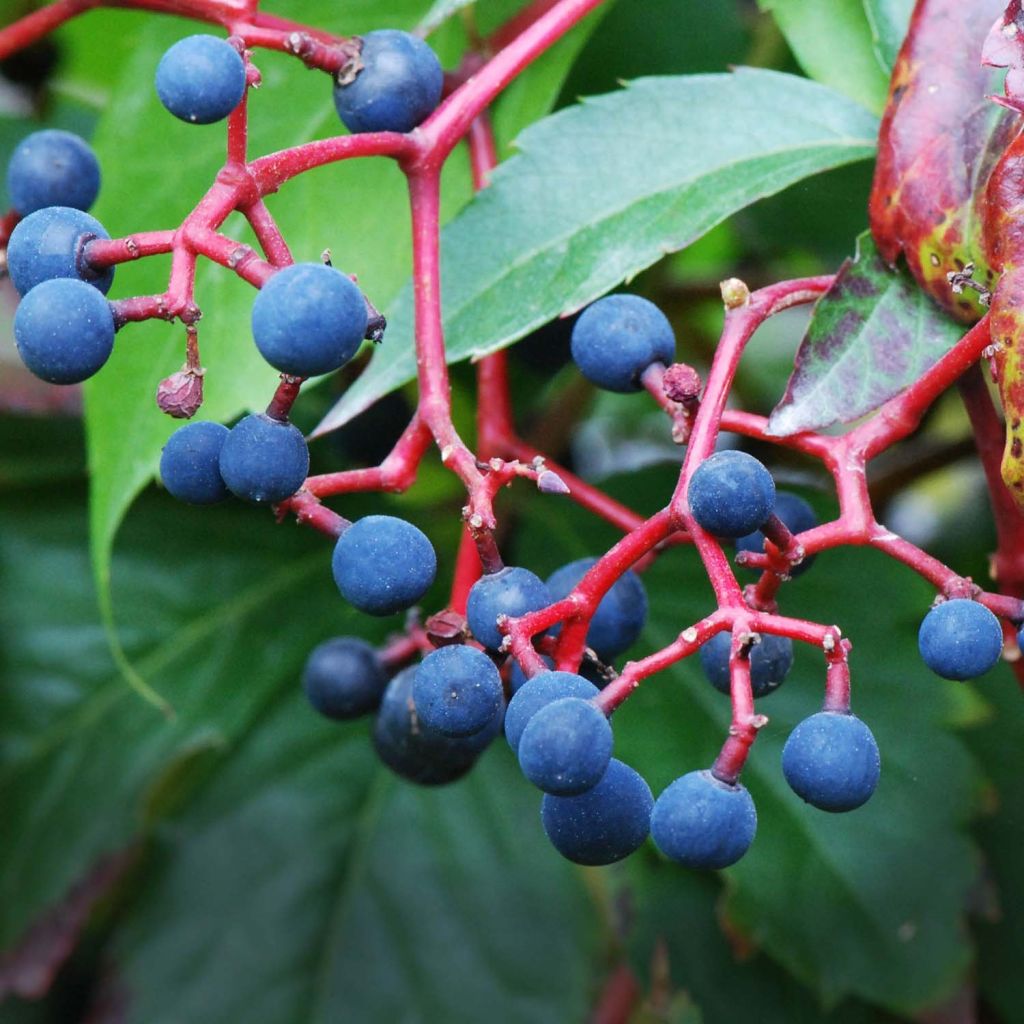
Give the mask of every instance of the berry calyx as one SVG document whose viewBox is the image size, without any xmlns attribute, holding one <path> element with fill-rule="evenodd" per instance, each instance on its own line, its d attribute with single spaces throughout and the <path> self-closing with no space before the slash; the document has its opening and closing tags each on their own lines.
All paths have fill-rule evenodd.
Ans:
<svg viewBox="0 0 1024 1024">
<path fill-rule="evenodd" d="M 782 755 L 782 765 L 785 778 L 796 794 L 815 807 L 832 812 L 842 812 L 852 810 L 864 804 L 873 794 L 880 776 L 880 756 L 877 744 L 869 728 L 857 717 L 849 713 L 822 711 L 800 722 L 787 739 Z"/>
<path fill-rule="evenodd" d="M 242 100 L 246 86 L 245 64 L 240 54 L 225 40 L 211 35 L 197 34 L 178 41 L 165 52 L 158 65 L 155 76 L 155 87 L 160 100 L 167 110 L 182 121 L 195 124 L 211 124 L 228 116 Z"/>
<path fill-rule="evenodd" d="M 440 101 L 443 85 L 443 73 L 437 57 L 427 43 L 404 31 L 386 29 L 369 32 L 364 36 L 360 59 L 363 66 L 351 82 L 334 86 L 334 103 L 340 118 L 351 133 L 387 131 L 405 133 L 416 127 L 432 113 Z"/>
<path fill-rule="evenodd" d="M 420 599 L 434 581 L 437 565 L 434 549 L 428 538 L 412 524 L 392 516 L 372 515 L 356 521 L 338 538 L 332 561 L 334 578 L 343 597 L 360 610 L 375 615 L 387 615 L 410 607 Z"/>
<path fill-rule="evenodd" d="M 601 599 L 589 625 L 586 642 L 602 660 L 609 661 L 625 651 L 637 640 L 646 622 L 648 607 L 646 591 L 638 575 L 629 569 L 613 585 Z M 559 568 L 546 580 L 551 602 L 560 600 L 568 595 L 596 562 L 597 558 L 583 558 Z M 560 627 L 552 632 L 560 632 Z"/>
<path fill-rule="evenodd" d="M 717 778 L 708 770 L 691 772 L 674 781 L 663 791 L 655 802 L 651 818 L 651 835 L 659 849 L 668 858 L 689 867 L 709 870 L 725 868 L 736 862 L 746 853 L 753 841 L 757 823 L 756 811 L 750 794 L 740 783 L 730 784 Z"/>
<path fill-rule="evenodd" d="M 252 331 L 257 348 L 268 363 L 283 373 L 304 378 L 336 371 L 353 357 L 363 341 L 367 326 L 366 303 L 360 290 L 350 278 L 335 268 L 322 264 L 302 263 L 287 267 L 274 274 L 259 291 L 252 307 Z"/>
<path fill-rule="evenodd" d="M 993 668 L 1000 658 L 1003 640 L 1001 626 L 995 614 L 979 602 L 959 598 L 946 601 L 933 607 L 925 617 L 920 626 L 918 640 L 921 657 L 929 668 L 942 677 L 953 680 L 967 680 L 981 675 Z"/>
<path fill-rule="evenodd" d="M 244 418 L 232 428 L 223 443 L 219 463 L 220 473 L 228 489 L 239 498 L 258 504 L 274 504 L 291 496 L 301 487 L 308 473 L 309 453 L 303 434 L 293 424 L 262 414 L 253 414 Z"/>
<path fill-rule="evenodd" d="M 90 266 L 85 257 L 85 247 L 93 238 L 107 240 L 110 236 L 96 219 L 78 209 L 53 206 L 36 211 L 17 224 L 9 240 L 7 254 L 9 275 L 16 290 L 23 296 L 42 281 L 63 278 L 86 281 L 105 295 L 113 284 L 114 267 L 98 270 Z"/>
<path fill-rule="evenodd" d="M 791 669 L 793 661 L 793 644 L 791 638 L 764 633 L 759 641 L 751 647 L 749 656 L 752 690 L 755 698 L 763 697 L 775 691 L 783 682 Z M 729 664 L 732 638 L 730 633 L 722 632 L 714 636 L 700 648 L 699 657 L 702 670 L 710 683 L 721 692 L 728 695 L 731 691 Z"/>
<path fill-rule="evenodd" d="M 6 186 L 11 207 L 23 218 L 43 208 L 58 206 L 87 211 L 96 199 L 100 186 L 100 167 L 92 148 L 79 136 L 67 131 L 49 129 L 31 133 L 17 145 L 9 161 L 6 176 Z"/>
<path fill-rule="evenodd" d="M 223 445 L 230 431 L 220 423 L 201 421 L 187 424 L 179 428 L 170 438 L 163 449 L 160 462 L 160 476 L 167 491 L 177 499 L 195 505 L 215 504 L 229 497 L 230 492 L 220 473 L 220 458 Z"/>
<path fill-rule="evenodd" d="M 529 720 L 520 738 L 517 751 L 521 769 L 527 778 L 546 793 L 562 796 L 578 795 L 596 786 L 607 769 L 613 745 L 612 729 L 604 713 L 592 701 L 575 697 L 563 697 L 538 710 Z"/>
<path fill-rule="evenodd" d="M 702 528 L 715 536 L 734 538 L 749 534 L 759 528 L 772 513 L 775 499 L 775 486 L 771 475 L 761 462 L 747 453 L 735 450 L 724 450 L 712 455 L 697 467 L 688 484 L 688 499 L 692 516 Z"/>
<path fill-rule="evenodd" d="M 472 735 L 487 727 L 505 701 L 499 671 L 489 657 L 476 649 L 462 645 L 453 645 L 436 649 L 424 659 L 417 671 L 412 690 L 417 715 L 425 727 L 448 737 L 463 737 Z"/>
<path fill-rule="evenodd" d="M 794 535 L 808 531 L 818 525 L 817 517 L 812 507 L 802 498 L 795 494 L 785 491 L 776 491 L 774 513 Z M 736 539 L 736 550 L 764 554 L 766 540 L 763 531 L 758 530 Z M 790 575 L 794 577 L 802 574 L 813 564 L 815 556 L 811 555 L 790 568 Z"/>
<path fill-rule="evenodd" d="M 669 321 L 655 304 L 639 296 L 630 294 L 615 294 L 599 299 L 584 310 L 573 327 L 571 345 L 573 359 L 585 377 L 597 386 L 616 392 L 628 392 L 641 390 L 640 376 L 652 363 L 659 362 L 667 365 L 675 359 L 675 336 Z"/>
<path fill-rule="evenodd" d="M 105 364 L 113 349 L 115 330 L 114 318 L 109 303 L 99 291 L 81 281 L 65 277 L 41 282 L 27 293 L 17 307 L 14 319 L 14 338 L 20 356 L 28 369 L 36 376 L 49 383 L 67 385 L 81 382 L 92 376 Z"/>
<path fill-rule="evenodd" d="M 337 720 L 353 719 L 372 711 L 379 706 L 388 681 L 386 673 L 376 650 L 366 642 L 354 637 L 336 637 L 321 643 L 309 655 L 302 676 L 302 686 L 311 705 L 324 716 Z"/>
<path fill-rule="evenodd" d="M 574 673 L 558 671 L 544 671 L 530 678 L 517 690 L 509 703 L 505 719 L 505 737 L 513 751 L 518 751 L 521 737 L 529 721 L 540 709 L 557 700 L 567 697 L 575 697 L 588 700 L 599 693 L 598 688 L 593 683 Z"/>
<path fill-rule="evenodd" d="M 544 607 L 552 602 L 546 585 L 533 572 L 521 567 L 507 566 L 496 572 L 482 576 L 472 587 L 468 596 L 466 611 L 467 623 L 475 638 L 486 647 L 495 651 L 501 648 L 504 637 L 497 625 L 498 616 L 516 617 Z"/>
<path fill-rule="evenodd" d="M 612 757 L 601 780 L 590 790 L 575 796 L 544 795 L 541 811 L 542 825 L 549 840 L 564 857 L 578 864 L 595 866 L 609 864 L 623 859 L 641 846 L 649 833 L 650 817 L 654 802 L 652 793 L 645 780 L 634 769 Z"/>
</svg>

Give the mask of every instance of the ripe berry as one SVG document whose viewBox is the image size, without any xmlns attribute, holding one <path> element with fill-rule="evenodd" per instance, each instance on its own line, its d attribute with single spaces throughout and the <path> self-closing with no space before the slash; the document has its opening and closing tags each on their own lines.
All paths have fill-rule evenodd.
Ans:
<svg viewBox="0 0 1024 1024">
<path fill-rule="evenodd" d="M 303 434 L 292 424 L 272 418 L 264 414 L 253 414 L 244 418 L 231 429 L 223 444 L 219 465 L 221 476 L 231 492 L 242 499 L 261 504 L 280 502 L 294 494 L 305 481 L 309 466 L 309 453 Z"/>
<path fill-rule="evenodd" d="M 565 697 L 547 704 L 531 717 L 520 738 L 517 751 L 521 769 L 527 778 L 545 792 L 561 796 L 577 795 L 591 789 L 600 781 L 608 766 L 613 744 L 612 730 L 604 713 L 589 700 L 576 697 Z"/>
<path fill-rule="evenodd" d="M 84 251 L 87 242 L 97 238 L 107 240 L 109 236 L 101 224 L 87 213 L 68 207 L 48 207 L 30 214 L 14 228 L 8 243 L 8 272 L 16 290 L 23 296 L 36 285 L 47 280 L 65 278 L 85 281 L 106 295 L 111 286 L 114 273 L 113 266 L 97 271 L 86 262 Z"/>
<path fill-rule="evenodd" d="M 648 606 L 646 592 L 640 578 L 631 570 L 623 574 L 602 598 L 588 628 L 586 642 L 603 661 L 610 661 L 627 649 L 636 641 L 646 621 Z M 555 571 L 546 582 L 552 603 L 568 595 L 596 562 L 597 558 L 584 558 L 568 564 Z"/>
<path fill-rule="evenodd" d="M 811 529 L 818 525 L 817 517 L 813 509 L 803 498 L 789 492 L 777 491 L 775 499 L 774 512 L 793 534 L 799 534 Z M 761 554 L 765 553 L 765 536 L 762 531 L 758 530 L 736 540 L 736 551 L 746 551 Z M 815 556 L 809 556 L 791 569 L 790 574 L 794 577 L 803 573 L 812 565 Z"/>
<path fill-rule="evenodd" d="M 621 761 L 612 758 L 603 777 L 592 789 L 575 796 L 545 795 L 542 802 L 541 817 L 545 833 L 558 851 L 569 860 L 582 865 L 605 865 L 621 860 L 639 848 L 649 834 L 650 816 L 654 801 L 650 788 L 639 774 Z"/>
<path fill-rule="evenodd" d="M 437 649 L 427 656 L 419 666 L 413 685 L 412 692 L 419 720 L 427 728 L 449 737 L 463 737 L 472 735 L 487 727 L 504 703 L 503 689 L 498 669 L 487 655 L 474 648 L 462 645 L 453 645 Z"/>
<path fill-rule="evenodd" d="M 60 278 L 42 282 L 28 292 L 17 307 L 14 319 L 14 337 L 19 354 L 29 370 L 42 380 L 55 384 L 74 384 L 91 377 L 105 364 L 113 349 L 115 326 L 110 305 L 100 292 L 82 281 Z"/>
<path fill-rule="evenodd" d="M 783 749 L 782 762 L 784 776 L 794 792 L 807 802 L 823 810 L 837 812 L 853 810 L 866 802 L 874 792 L 880 776 L 880 758 L 878 746 L 870 730 L 862 721 L 852 714 L 825 711 L 815 714 L 799 723 L 790 735 Z"/>
<path fill-rule="evenodd" d="M 100 167 L 92 150 L 82 138 L 67 131 L 49 129 L 31 133 L 15 148 L 7 168 L 6 181 L 10 205 L 22 218 L 46 207 L 57 206 L 88 210 L 96 198 L 100 185 Z"/>
<path fill-rule="evenodd" d="M 646 299 L 630 294 L 615 294 L 600 299 L 583 311 L 573 328 L 571 342 L 572 356 L 583 375 L 597 386 L 616 392 L 629 392 L 641 389 L 640 376 L 654 362 L 671 363 L 675 355 L 675 337 L 668 320 L 658 307 Z"/>
<path fill-rule="evenodd" d="M 501 615 L 516 617 L 544 607 L 551 603 L 547 587 L 535 574 L 522 567 L 505 567 L 497 572 L 482 576 L 470 590 L 467 603 L 466 614 L 468 625 L 474 636 L 480 643 L 492 650 L 499 650 L 505 637 L 498 628 L 496 620 Z"/>
<path fill-rule="evenodd" d="M 665 857 L 689 867 L 704 869 L 721 869 L 738 861 L 750 847 L 756 831 L 757 817 L 753 801 L 745 787 L 740 784 L 729 784 L 718 779 L 708 770 L 691 772 L 672 782 L 656 800 L 651 818 L 651 836 Z"/>
<path fill-rule="evenodd" d="M 952 599 L 944 602 L 932 608 L 922 621 L 918 638 L 921 657 L 932 671 L 946 679 L 965 680 L 980 676 L 992 668 L 999 660 L 1002 649 L 1002 630 L 998 619 L 989 609 L 977 602 L 967 599 Z"/>
<path fill-rule="evenodd" d="M 443 73 L 436 55 L 428 44 L 406 32 L 395 30 L 378 30 L 365 34 L 360 59 L 363 67 L 349 84 L 334 86 L 334 102 L 340 118 L 351 133 L 388 131 L 405 133 L 411 131 L 430 115 L 439 103 L 443 85 Z"/>
<path fill-rule="evenodd" d="M 266 361 L 281 372 L 302 377 L 314 376 L 335 371 L 351 359 L 362 343 L 367 327 L 366 303 L 361 292 L 351 279 L 337 269 L 321 264 L 293 264 L 276 272 L 259 291 L 252 308 L 252 329 L 256 345 Z"/>
<path fill-rule="evenodd" d="M 576 697 L 586 700 L 598 694 L 598 688 L 577 674 L 559 671 L 540 672 L 522 685 L 509 703 L 505 719 L 505 736 L 512 750 L 517 752 L 521 737 L 529 721 L 540 709 L 561 698 Z"/>
<path fill-rule="evenodd" d="M 156 70 L 155 85 L 160 101 L 169 112 L 183 121 L 198 124 L 211 124 L 224 118 L 236 108 L 244 96 L 246 85 L 245 63 L 239 53 L 225 40 L 211 35 L 197 34 L 182 39 L 169 48 L 162 57 Z"/>
<path fill-rule="evenodd" d="M 334 578 L 343 597 L 360 610 L 375 615 L 386 615 L 408 608 L 420 599 L 433 582 L 436 572 L 436 556 L 431 542 L 418 528 L 396 517 L 372 515 L 359 520 L 342 533 L 335 547 L 332 563 Z"/>
<path fill-rule="evenodd" d="M 773 692 L 782 684 L 791 669 L 793 661 L 793 642 L 787 637 L 763 633 L 760 641 L 751 648 L 749 656 L 753 697 L 762 697 Z M 699 656 L 702 669 L 709 682 L 718 690 L 728 695 L 731 689 L 730 684 L 729 661 L 731 646 L 731 633 L 723 632 L 714 636 L 700 648 Z"/>
<path fill-rule="evenodd" d="M 513 695 L 526 683 L 527 678 L 516 660 L 510 658 L 511 666 L 509 673 L 509 691 Z M 542 659 L 549 670 L 554 668 L 554 661 L 551 657 L 543 656 Z"/>
<path fill-rule="evenodd" d="M 318 712 L 331 719 L 342 720 L 355 718 L 373 710 L 379 705 L 388 680 L 376 650 L 364 641 L 351 637 L 336 637 L 321 643 L 309 655 L 302 675 L 302 684 L 309 702 Z"/>
<path fill-rule="evenodd" d="M 229 434 L 228 428 L 218 423 L 202 421 L 185 424 L 173 434 L 163 448 L 160 464 L 160 475 L 166 489 L 177 499 L 191 504 L 204 505 L 217 503 L 227 498 L 230 493 L 220 473 L 219 463 L 222 447 Z"/>
<path fill-rule="evenodd" d="M 740 537 L 751 533 L 762 525 L 773 512 L 775 496 L 774 482 L 769 472 L 758 460 L 746 453 L 734 449 L 714 453 L 696 469 L 688 485 L 688 497 L 691 513 L 703 529 L 719 537 Z"/>
</svg>

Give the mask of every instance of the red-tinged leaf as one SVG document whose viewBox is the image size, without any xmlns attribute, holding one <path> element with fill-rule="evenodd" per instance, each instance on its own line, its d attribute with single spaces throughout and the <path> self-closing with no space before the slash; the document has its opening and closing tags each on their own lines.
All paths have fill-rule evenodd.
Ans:
<svg viewBox="0 0 1024 1024">
<path fill-rule="evenodd" d="M 771 415 L 769 431 L 784 436 L 854 420 L 867 414 L 907 386 L 957 342 L 963 330 L 918 288 L 905 268 L 893 269 L 880 257 L 867 232 L 858 239 L 856 256 L 843 265 L 832 287 L 816 304 L 810 325 L 800 345 L 785 395 Z"/>
<path fill-rule="evenodd" d="M 946 276 L 974 263 L 976 279 L 990 287 L 994 273 L 985 263 L 982 235 L 983 194 L 988 175 L 1020 125 L 1020 116 L 994 105 L 987 97 L 994 91 L 996 77 L 979 63 L 982 47 L 993 20 L 1000 14 L 1005 0 L 919 0 L 892 76 L 889 99 L 879 138 L 879 155 L 870 206 L 871 229 L 881 255 L 892 264 L 902 253 L 914 277 L 933 298 L 964 323 L 975 322 L 985 311 L 974 290 L 955 293 Z"/>
<path fill-rule="evenodd" d="M 993 97 L 999 104 L 1024 113 L 1024 6 L 1020 0 L 1011 0 L 1004 13 L 992 27 L 985 41 L 982 57 L 984 63 L 992 67 L 1007 68 L 1003 97 Z"/>
</svg>

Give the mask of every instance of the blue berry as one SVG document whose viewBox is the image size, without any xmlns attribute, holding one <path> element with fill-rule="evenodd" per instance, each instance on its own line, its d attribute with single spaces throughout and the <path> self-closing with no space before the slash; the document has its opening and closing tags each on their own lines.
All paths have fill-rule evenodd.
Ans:
<svg viewBox="0 0 1024 1024">
<path fill-rule="evenodd" d="M 373 615 L 387 615 L 410 607 L 420 599 L 433 582 L 437 566 L 435 552 L 429 539 L 415 526 L 395 517 L 372 515 L 359 520 L 343 532 L 335 547 L 332 564 L 334 577 L 342 596 L 358 609 Z"/>
<path fill-rule="evenodd" d="M 238 497 L 259 504 L 280 502 L 294 494 L 302 485 L 308 473 L 309 453 L 303 434 L 292 424 L 261 414 L 253 414 L 244 418 L 232 428 L 223 443 L 219 464 L 220 473 L 229 490 Z"/>
<path fill-rule="evenodd" d="M 542 608 L 551 603 L 547 587 L 535 574 L 522 567 L 505 567 L 497 572 L 483 576 L 472 587 L 468 597 L 466 613 L 468 625 L 474 636 L 480 643 L 492 650 L 499 650 L 504 639 L 496 623 L 499 614 L 514 617 Z"/>
<path fill-rule="evenodd" d="M 765 466 L 746 452 L 727 450 L 713 454 L 696 469 L 688 485 L 688 497 L 691 513 L 703 529 L 716 536 L 734 538 L 750 534 L 764 523 L 773 512 L 775 497 L 774 481 Z"/>
<path fill-rule="evenodd" d="M 361 345 L 367 328 L 367 312 L 364 297 L 352 280 L 337 269 L 321 264 L 293 264 L 275 273 L 259 291 L 252 309 L 252 328 L 256 346 L 268 363 L 283 373 L 307 377 L 333 372 L 349 361 Z"/>
<path fill-rule="evenodd" d="M 219 465 L 221 451 L 229 432 L 225 426 L 215 422 L 201 421 L 182 426 L 172 435 L 163 449 L 160 462 L 160 476 L 168 492 L 178 500 L 197 505 L 214 504 L 227 498 L 230 493 L 221 476 Z"/>
<path fill-rule="evenodd" d="M 627 649 L 636 641 L 646 622 L 648 607 L 646 591 L 638 575 L 630 569 L 617 580 L 601 600 L 588 628 L 586 643 L 603 661 L 610 661 Z M 597 558 L 585 558 L 570 563 L 555 571 L 546 581 L 552 603 L 567 596 L 596 562 Z M 561 631 L 559 626 L 553 633 Z"/>
<path fill-rule="evenodd" d="M 672 363 L 675 353 L 675 337 L 670 323 L 658 307 L 646 299 L 630 294 L 617 294 L 598 299 L 581 314 L 573 328 L 571 340 L 572 356 L 583 375 L 597 386 L 616 392 L 629 392 L 641 389 L 640 376 L 653 362 Z"/>
<path fill-rule="evenodd" d="M 310 704 L 324 716 L 337 720 L 357 718 L 377 708 L 388 682 L 386 673 L 376 650 L 364 641 L 351 637 L 336 637 L 321 643 L 309 655 L 302 676 L 303 689 Z"/>
<path fill-rule="evenodd" d="M 619 760 L 612 758 L 602 779 L 587 792 L 574 796 L 545 795 L 542 801 L 541 817 L 545 833 L 558 851 L 569 860 L 582 865 L 606 865 L 623 859 L 641 846 L 649 833 L 650 816 L 654 801 L 650 788 L 639 774 Z"/>
<path fill-rule="evenodd" d="M 527 678 L 517 661 L 510 659 L 511 663 L 511 667 L 509 671 L 509 691 L 513 695 L 527 682 Z M 554 661 L 552 657 L 544 656 L 541 658 L 549 670 L 554 668 Z"/>
<path fill-rule="evenodd" d="M 75 384 L 91 377 L 105 364 L 113 349 L 115 326 L 110 305 L 98 290 L 78 280 L 60 278 L 42 282 L 28 292 L 16 309 L 14 320 L 14 337 L 19 354 L 29 370 L 42 380 L 55 384 Z"/>
<path fill-rule="evenodd" d="M 651 818 L 651 835 L 661 852 L 670 859 L 689 867 L 703 869 L 721 869 L 738 861 L 750 847 L 756 831 L 757 817 L 753 801 L 745 787 L 720 781 L 708 770 L 691 772 L 672 782 L 656 800 Z"/>
<path fill-rule="evenodd" d="M 826 711 L 815 714 L 799 723 L 787 740 L 782 753 L 783 773 L 790 787 L 805 801 L 822 810 L 840 812 L 852 810 L 864 804 L 874 792 L 880 776 L 880 758 L 878 746 L 869 728 L 853 714 Z"/>
<path fill-rule="evenodd" d="M 794 535 L 808 531 L 818 525 L 817 517 L 812 507 L 802 498 L 790 492 L 776 491 L 774 513 Z M 758 530 L 736 540 L 736 550 L 761 554 L 765 552 L 765 534 Z M 791 575 L 795 577 L 805 572 L 814 561 L 815 556 L 809 556 L 791 569 Z"/>
<path fill-rule="evenodd" d="M 577 674 L 559 671 L 540 672 L 528 680 L 518 690 L 509 703 L 505 719 L 505 736 L 513 751 L 518 751 L 521 737 L 529 721 L 540 709 L 557 700 L 567 697 L 578 697 L 586 700 L 598 694 L 598 688 Z"/>
<path fill-rule="evenodd" d="M 106 295 L 111 286 L 114 272 L 112 267 L 96 272 L 86 261 L 84 251 L 86 244 L 96 238 L 106 240 L 110 237 L 101 224 L 87 213 L 68 207 L 48 207 L 30 214 L 14 228 L 8 243 L 8 271 L 15 288 L 22 296 L 42 281 L 60 278 L 85 280 Z"/>
<path fill-rule="evenodd" d="M 577 795 L 591 789 L 600 781 L 608 766 L 613 744 L 612 730 L 604 713 L 592 701 L 576 697 L 564 697 L 548 704 L 533 715 L 523 731 L 518 746 L 518 756 L 521 769 L 527 778 L 545 792 L 561 796 Z"/>
<path fill-rule="evenodd" d="M 918 639 L 921 657 L 932 671 L 946 679 L 965 680 L 980 676 L 995 666 L 1001 655 L 1003 638 L 1000 624 L 994 613 L 980 603 L 967 599 L 952 599 L 944 602 L 932 608 L 922 621 Z"/>
<path fill-rule="evenodd" d="M 440 101 L 443 84 L 443 72 L 436 56 L 428 44 L 416 37 L 400 30 L 378 30 L 365 34 L 360 59 L 363 67 L 349 84 L 334 86 L 334 101 L 339 117 L 351 133 L 387 131 L 406 133 L 416 127 L 432 113 Z"/>
<path fill-rule="evenodd" d="M 210 35 L 198 34 L 184 38 L 170 47 L 160 60 L 155 77 L 155 87 L 161 102 L 170 113 L 187 123 L 210 124 L 226 118 L 241 102 L 246 89 L 246 69 L 241 55 L 226 40 Z"/>
<path fill-rule="evenodd" d="M 773 692 L 782 684 L 791 669 L 793 661 L 793 642 L 787 637 L 763 633 L 760 642 L 751 647 L 750 656 L 752 690 L 755 697 L 762 697 Z M 701 647 L 699 654 L 701 666 L 707 679 L 717 689 L 728 696 L 731 690 L 730 684 L 729 659 L 731 648 L 731 633 L 723 632 L 715 635 Z"/>
<path fill-rule="evenodd" d="M 462 645 L 441 647 L 427 656 L 419 666 L 412 691 L 418 717 L 425 727 L 448 737 L 470 736 L 487 727 L 504 703 L 503 689 L 498 669 L 487 655 L 474 648 Z"/>
<path fill-rule="evenodd" d="M 15 148 L 7 168 L 6 183 L 10 205 L 22 218 L 46 207 L 57 206 L 88 210 L 96 198 L 100 185 L 100 170 L 98 162 L 90 146 L 78 136 L 67 131 L 49 129 L 31 133 Z"/>
</svg>

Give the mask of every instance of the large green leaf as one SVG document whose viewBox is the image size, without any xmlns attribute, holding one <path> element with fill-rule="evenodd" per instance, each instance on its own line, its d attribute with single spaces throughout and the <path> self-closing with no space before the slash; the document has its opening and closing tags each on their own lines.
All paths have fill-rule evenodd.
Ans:
<svg viewBox="0 0 1024 1024">
<path fill-rule="evenodd" d="M 758 0 L 762 9 L 771 12 L 801 66 L 809 76 L 845 94 L 879 115 L 885 107 L 891 64 L 884 63 L 869 16 L 865 8 L 867 0 Z"/>
<path fill-rule="evenodd" d="M 853 421 L 868 414 L 912 383 L 956 343 L 965 329 L 951 319 L 921 290 L 905 267 L 892 268 L 880 257 L 869 234 L 858 238 L 856 256 L 843 265 L 833 286 L 816 304 L 811 322 L 796 355 L 795 366 L 785 394 L 771 415 L 768 430 L 780 436 Z"/>
<path fill-rule="evenodd" d="M 891 69 L 895 62 L 897 54 L 905 36 L 914 4 L 914 0 L 863 0 L 866 14 L 872 30 L 877 53 L 885 68 Z"/>
<path fill-rule="evenodd" d="M 522 153 L 499 168 L 492 183 L 442 234 L 443 298 L 449 361 L 455 361 L 497 350 L 562 313 L 574 310 L 670 252 L 681 248 L 736 211 L 813 173 L 870 156 L 878 123 L 861 108 L 828 89 L 794 76 L 743 68 L 735 74 L 641 79 L 616 92 L 559 112 L 525 132 L 518 143 Z M 317 430 L 322 433 L 342 424 L 378 398 L 415 377 L 411 293 L 408 286 L 389 312 L 391 333 L 366 370 Z"/>
</svg>

